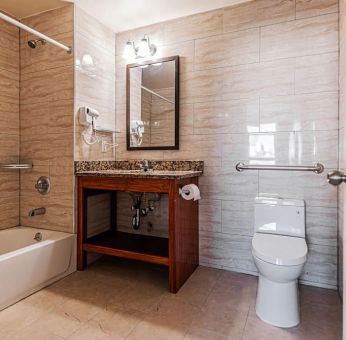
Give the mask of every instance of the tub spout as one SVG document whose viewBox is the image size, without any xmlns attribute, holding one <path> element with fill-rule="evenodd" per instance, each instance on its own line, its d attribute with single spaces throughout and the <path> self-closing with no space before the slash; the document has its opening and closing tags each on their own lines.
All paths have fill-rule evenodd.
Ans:
<svg viewBox="0 0 346 340">
<path fill-rule="evenodd" d="M 46 212 L 46 208 L 44 207 L 40 207 L 42 208 L 36 208 L 29 211 L 29 216 L 31 217 L 39 215 L 44 215 Z"/>
</svg>

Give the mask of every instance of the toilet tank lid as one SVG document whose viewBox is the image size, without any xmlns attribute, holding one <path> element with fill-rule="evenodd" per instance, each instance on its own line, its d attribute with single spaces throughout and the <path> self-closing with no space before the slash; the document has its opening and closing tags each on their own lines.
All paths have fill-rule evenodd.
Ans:
<svg viewBox="0 0 346 340">
<path fill-rule="evenodd" d="M 280 196 L 272 196 L 260 195 L 262 196 L 257 196 L 255 199 L 255 204 L 262 204 L 275 205 L 290 206 L 303 207 L 306 205 L 305 204 L 304 200 L 293 199 L 278 197 Z"/>
</svg>

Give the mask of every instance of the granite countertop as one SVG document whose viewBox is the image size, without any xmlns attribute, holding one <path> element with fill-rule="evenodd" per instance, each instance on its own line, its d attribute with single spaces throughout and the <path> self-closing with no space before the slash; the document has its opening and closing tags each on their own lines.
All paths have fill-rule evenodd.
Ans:
<svg viewBox="0 0 346 340">
<path fill-rule="evenodd" d="M 178 179 L 195 177 L 203 175 L 204 162 L 200 161 L 154 161 L 150 162 L 151 170 L 147 171 L 140 170 L 140 165 L 143 161 L 76 161 L 75 164 L 75 172 L 76 176 L 114 177 L 119 178 L 140 178 L 163 179 Z"/>
<path fill-rule="evenodd" d="M 119 170 L 113 169 L 115 170 L 108 170 L 88 171 L 84 171 L 76 173 L 77 176 L 87 176 L 106 177 L 129 178 L 140 178 L 163 179 L 176 179 L 189 178 L 203 175 L 202 174 L 202 171 L 159 171 L 161 170 L 147 171 L 148 172 L 137 170 L 139 171 L 131 170 Z"/>
</svg>

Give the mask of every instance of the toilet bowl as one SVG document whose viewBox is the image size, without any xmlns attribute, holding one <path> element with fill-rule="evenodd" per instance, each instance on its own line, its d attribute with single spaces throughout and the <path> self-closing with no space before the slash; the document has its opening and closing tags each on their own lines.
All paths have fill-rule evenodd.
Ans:
<svg viewBox="0 0 346 340">
<path fill-rule="evenodd" d="M 257 197 L 255 204 L 255 232 L 252 241 L 252 252 L 255 263 L 259 272 L 259 278 L 256 303 L 256 313 L 262 320 L 272 325 L 280 327 L 293 327 L 300 323 L 297 279 L 303 271 L 307 256 L 307 247 L 305 239 L 305 206 L 303 201 L 263 197 Z"/>
</svg>

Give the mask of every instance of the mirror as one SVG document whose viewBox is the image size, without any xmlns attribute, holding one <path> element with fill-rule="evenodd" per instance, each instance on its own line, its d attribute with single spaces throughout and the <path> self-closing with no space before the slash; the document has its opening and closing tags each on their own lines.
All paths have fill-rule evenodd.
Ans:
<svg viewBox="0 0 346 340">
<path fill-rule="evenodd" d="M 166 150 L 179 148 L 179 56 L 165 58 L 152 60 L 147 62 L 127 65 L 127 150 Z"/>
</svg>

